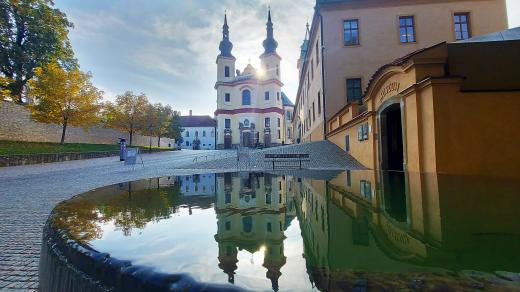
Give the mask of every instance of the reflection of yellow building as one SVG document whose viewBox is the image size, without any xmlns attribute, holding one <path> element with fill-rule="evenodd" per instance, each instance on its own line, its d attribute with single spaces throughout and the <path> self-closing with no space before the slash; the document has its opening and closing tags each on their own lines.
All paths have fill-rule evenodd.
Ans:
<svg viewBox="0 0 520 292">
<path fill-rule="evenodd" d="M 239 250 L 246 250 L 252 254 L 258 251 L 264 251 L 264 259 L 263 266 L 267 269 L 266 277 L 271 280 L 273 290 L 278 290 L 278 280 L 281 275 L 280 270 L 286 261 L 283 242 L 285 238 L 284 231 L 291 215 L 286 213 L 287 200 L 285 191 L 286 185 L 285 178 L 262 173 L 241 173 L 235 174 L 228 173 L 217 175 L 217 201 L 215 206 L 217 215 L 218 231 L 215 238 L 219 246 L 219 267 L 227 274 L 230 283 L 234 283 L 234 277 L 238 261 L 237 256 Z"/>
<path fill-rule="evenodd" d="M 380 68 L 373 76 L 363 98 L 364 107 L 354 103 L 346 106 L 328 121 L 328 139 L 349 152 L 355 158 L 369 168 L 376 169 L 403 170 L 417 172 L 481 175 L 520 175 L 520 156 L 517 149 L 520 142 L 519 124 L 520 120 L 520 83 L 518 77 L 520 42 L 517 29 L 462 42 L 449 44 L 443 43 L 410 54 Z"/>
</svg>

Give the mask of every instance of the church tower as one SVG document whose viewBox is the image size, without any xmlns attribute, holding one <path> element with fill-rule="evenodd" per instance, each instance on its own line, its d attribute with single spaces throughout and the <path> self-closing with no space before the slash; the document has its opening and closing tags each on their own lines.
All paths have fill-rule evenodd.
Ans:
<svg viewBox="0 0 520 292">
<path fill-rule="evenodd" d="M 263 41 L 264 53 L 260 56 L 262 69 L 264 70 L 265 74 L 264 79 L 268 80 L 271 79 L 281 80 L 280 65 L 281 58 L 276 51 L 278 43 L 274 38 L 273 26 L 270 8 L 269 7 L 268 16 L 268 21 L 266 25 L 266 29 L 267 33 L 266 39 Z"/>
<path fill-rule="evenodd" d="M 227 23 L 227 14 L 225 14 L 223 29 L 223 38 L 219 46 L 220 54 L 217 58 L 217 71 L 218 69 L 217 78 L 217 82 L 227 82 L 232 81 L 235 77 L 235 65 L 236 59 L 231 53 L 233 46 L 229 38 L 229 27 Z"/>
</svg>

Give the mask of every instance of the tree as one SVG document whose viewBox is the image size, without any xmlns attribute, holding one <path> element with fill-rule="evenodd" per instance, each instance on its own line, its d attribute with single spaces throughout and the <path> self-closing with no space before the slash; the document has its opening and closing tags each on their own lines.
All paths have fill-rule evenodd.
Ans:
<svg viewBox="0 0 520 292">
<path fill-rule="evenodd" d="M 178 146 L 180 146 L 179 141 L 182 143 L 182 134 L 181 136 L 182 128 L 180 114 L 178 111 L 174 111 L 172 117 L 171 115 L 170 123 L 168 131 L 168 137 L 176 140 Z"/>
<path fill-rule="evenodd" d="M 117 96 L 115 103 L 107 102 L 105 105 L 104 114 L 104 118 L 106 125 L 128 133 L 129 135 L 129 144 L 132 145 L 134 133 L 142 128 L 142 124 L 144 120 L 146 108 L 149 103 L 145 94 L 135 95 L 132 91 L 128 91 L 123 94 Z"/>
<path fill-rule="evenodd" d="M 160 147 L 160 143 L 161 137 L 169 137 L 171 123 L 174 112 L 170 106 L 168 105 L 163 106 L 161 103 L 157 103 L 159 104 L 155 104 L 156 110 L 157 108 L 158 120 L 158 125 L 157 129 L 156 134 L 158 137 L 158 147 Z"/>
<path fill-rule="evenodd" d="M 161 127 L 161 123 L 159 119 L 160 114 L 160 110 L 159 104 L 153 105 L 148 103 L 145 108 L 144 114 L 144 118 L 142 122 L 139 127 L 141 132 L 149 136 L 149 142 L 150 140 L 149 147 L 151 153 L 152 146 L 152 137 L 158 134 Z"/>
<path fill-rule="evenodd" d="M 12 98 L 11 97 L 10 90 L 6 88 L 9 83 L 9 79 L 5 77 L 1 76 L 0 77 L 0 100 L 4 100 Z"/>
<path fill-rule="evenodd" d="M 34 100 L 34 104 L 29 106 L 32 116 L 38 121 L 46 123 L 54 123 L 62 125 L 61 145 L 64 143 L 66 130 L 68 125 L 87 127 L 96 124 L 99 120 L 100 103 L 102 99 L 103 92 L 97 89 L 91 82 L 91 74 L 82 72 L 77 68 L 68 71 L 63 68 L 56 62 L 52 62 L 43 68 L 39 67 L 35 69 L 35 78 L 29 82 L 30 89 L 29 94 Z"/>
<path fill-rule="evenodd" d="M 67 19 L 65 14 L 54 8 L 52 0 L 0 0 L 0 72 L 11 81 L 6 85 L 2 85 L 1 88 L 10 90 L 14 100 L 23 103 L 22 94 L 27 82 L 33 78 L 37 67 L 44 67 L 50 62 L 56 60 L 69 70 L 78 67 L 68 38 L 68 29 L 73 26 Z"/>
</svg>

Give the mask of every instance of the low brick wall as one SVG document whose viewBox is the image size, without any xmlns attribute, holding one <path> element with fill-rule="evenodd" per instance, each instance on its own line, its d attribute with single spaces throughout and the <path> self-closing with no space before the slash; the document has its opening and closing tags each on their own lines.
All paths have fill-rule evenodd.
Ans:
<svg viewBox="0 0 520 292">
<path fill-rule="evenodd" d="M 59 162 L 75 160 L 81 160 L 106 157 L 117 156 L 119 155 L 119 151 L 101 151 L 97 152 L 71 153 L 53 153 L 37 154 L 15 155 L 0 155 L 0 167 L 4 167 L 24 165 Z M 152 152 L 160 152 L 165 150 L 153 149 L 152 148 Z M 148 150 L 141 150 L 141 153 L 149 153 Z"/>
<path fill-rule="evenodd" d="M 119 151 L 108 151 L 106 152 L 97 152 L 75 153 L 58 153 L 38 154 L 16 155 L 0 156 L 0 167 L 37 164 L 44 163 L 59 162 L 73 160 L 79 160 L 97 158 L 115 156 L 119 155 Z"/>
<path fill-rule="evenodd" d="M 40 123 L 32 119 L 29 111 L 25 106 L 7 101 L 0 101 L 0 140 L 39 142 L 60 142 L 62 129 L 61 125 Z M 95 127 L 86 130 L 80 127 L 68 127 L 66 132 L 65 143 L 72 143 L 103 144 L 117 144 L 120 138 L 126 138 L 128 143 L 129 134 L 112 129 Z M 148 146 L 150 142 L 150 137 L 137 134 L 133 134 L 133 146 Z M 161 138 L 161 147 L 168 147 L 169 144 L 174 145 L 174 139 Z M 158 146 L 158 137 L 152 137 L 152 146 Z"/>
</svg>

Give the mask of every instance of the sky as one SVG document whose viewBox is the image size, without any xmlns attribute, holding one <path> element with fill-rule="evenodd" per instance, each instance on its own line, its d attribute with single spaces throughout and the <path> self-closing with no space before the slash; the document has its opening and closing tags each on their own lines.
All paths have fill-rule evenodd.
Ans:
<svg viewBox="0 0 520 292">
<path fill-rule="evenodd" d="M 216 105 L 216 93 L 214 86 L 216 79 L 216 58 L 219 53 L 218 47 L 222 36 L 223 14 L 227 10 L 230 38 L 234 46 L 232 54 L 237 58 L 236 68 L 242 70 L 250 59 L 253 66 L 258 67 L 260 62 L 258 58 L 263 52 L 262 42 L 265 38 L 268 6 L 271 5 L 275 38 L 279 44 L 277 51 L 282 58 L 281 68 L 282 80 L 285 84 L 283 91 L 294 101 L 298 83 L 296 65 L 305 31 L 305 24 L 312 19 L 314 0 L 108 0 L 55 0 L 56 7 L 63 11 L 74 24 L 69 36 L 82 70 L 93 73 L 93 83 L 105 93 L 105 98 L 111 100 L 128 90 L 138 93 L 145 93 L 151 102 L 159 102 L 170 105 L 185 115 L 191 110 L 198 115 L 213 115 Z M 507 0 L 510 27 L 520 27 L 520 0 Z"/>
</svg>

